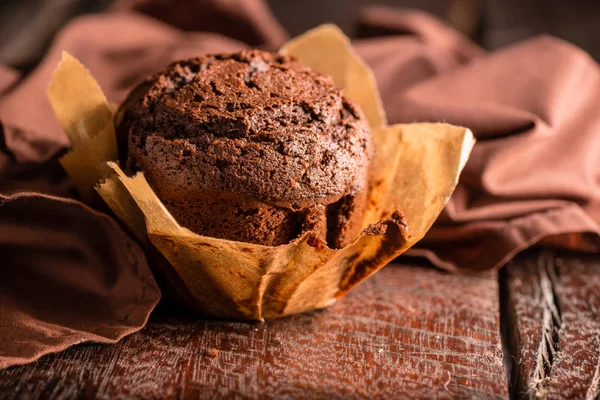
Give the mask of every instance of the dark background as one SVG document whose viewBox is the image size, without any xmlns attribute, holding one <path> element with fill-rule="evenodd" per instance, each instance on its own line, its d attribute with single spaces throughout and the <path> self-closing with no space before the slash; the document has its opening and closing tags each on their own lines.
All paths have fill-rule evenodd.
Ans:
<svg viewBox="0 0 600 400">
<path fill-rule="evenodd" d="M 600 0 L 578 0 L 574 1 L 560 0 L 468 0 L 268 0 L 269 5 L 279 20 L 292 36 L 296 35 L 320 23 L 335 22 L 352 37 L 354 22 L 362 7 L 377 5 L 416 8 L 436 15 L 467 35 L 487 49 L 494 49 L 539 34 L 549 34 L 565 39 L 587 50 L 596 60 L 600 60 Z M 68 20 L 81 13 L 98 12 L 111 7 L 112 0 L 0 0 L 0 62 L 25 70 L 32 67 L 43 54 L 55 32 Z M 216 0 L 172 0 L 173 7 L 181 1 L 220 1 Z"/>
</svg>

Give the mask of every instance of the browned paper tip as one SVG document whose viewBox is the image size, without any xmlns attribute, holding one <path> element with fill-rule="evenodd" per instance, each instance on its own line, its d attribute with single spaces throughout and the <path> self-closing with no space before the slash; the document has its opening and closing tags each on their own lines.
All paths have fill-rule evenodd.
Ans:
<svg viewBox="0 0 600 400">
<path fill-rule="evenodd" d="M 180 226 L 157 197 L 141 172 L 129 178 L 113 160 L 117 159 L 112 113 L 100 89 L 87 70 L 69 55 L 64 56 L 53 79 L 48 94 L 63 126 L 73 137 L 74 149 L 61 161 L 78 186 L 94 187 L 107 204 L 135 236 L 148 245 L 152 245 L 165 257 L 186 287 L 196 309 L 205 314 L 224 318 L 255 319 L 273 318 L 328 306 L 423 237 L 450 197 L 474 143 L 473 135 L 468 129 L 444 124 L 406 124 L 387 126 L 371 71 L 349 46 L 349 41 L 335 26 L 322 26 L 283 46 L 282 52 L 298 56 L 302 62 L 331 75 L 365 111 L 372 125 L 377 150 L 374 165 L 382 166 L 372 185 L 369 207 L 364 220 L 364 231 L 352 245 L 334 251 L 314 233 L 308 233 L 286 245 L 272 247 L 200 236 Z M 341 60 L 341 67 L 333 63 Z"/>
<path fill-rule="evenodd" d="M 393 160 L 393 164 L 386 171 L 383 177 L 382 191 L 375 201 L 377 209 L 382 211 L 381 218 L 394 209 L 402 210 L 407 220 L 410 233 L 408 244 L 411 246 L 423 237 L 437 218 L 453 192 L 475 142 L 474 136 L 469 129 L 442 123 L 415 123 L 413 124 L 399 124 L 375 130 L 374 135 L 381 164 Z"/>
<path fill-rule="evenodd" d="M 363 60 L 358 56 L 351 46 L 350 41 L 336 25 L 325 24 L 308 31 L 284 45 L 280 50 L 280 54 L 296 56 L 304 64 L 319 72 L 332 76 L 337 86 L 345 89 L 347 96 L 358 103 L 372 128 L 378 128 L 387 125 L 386 118 L 373 73 Z"/>
</svg>

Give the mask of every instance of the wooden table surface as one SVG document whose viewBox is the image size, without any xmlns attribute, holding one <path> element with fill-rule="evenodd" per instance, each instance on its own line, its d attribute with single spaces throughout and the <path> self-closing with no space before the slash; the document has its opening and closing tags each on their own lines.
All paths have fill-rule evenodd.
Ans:
<svg viewBox="0 0 600 400">
<path fill-rule="evenodd" d="M 569 398 L 598 399 L 600 391 L 600 263 L 598 257 L 533 251 L 521 256 L 498 274 L 493 272 L 471 275 L 452 275 L 423 265 L 393 264 L 384 269 L 336 304 L 327 310 L 261 323 L 204 320 L 188 315 L 175 315 L 164 312 L 154 316 L 146 328 L 114 345 L 83 344 L 57 354 L 45 356 L 36 363 L 0 371 L 0 399 L 135 398 L 344 398 Z"/>
</svg>

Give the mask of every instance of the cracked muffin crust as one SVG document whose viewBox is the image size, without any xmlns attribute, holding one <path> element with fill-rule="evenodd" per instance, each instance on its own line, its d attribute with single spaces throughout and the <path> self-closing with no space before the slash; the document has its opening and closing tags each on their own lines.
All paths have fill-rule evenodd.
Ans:
<svg viewBox="0 0 600 400">
<path fill-rule="evenodd" d="M 361 111 L 334 84 L 331 78 L 313 71 L 290 57 L 248 49 L 235 54 L 206 56 L 177 62 L 148 78 L 133 90 L 116 115 L 121 159 L 129 170 L 142 170 L 158 196 L 180 224 L 202 235 L 267 245 L 285 244 L 308 230 L 318 231 L 331 247 L 342 247 L 358 237 L 366 202 L 369 166 L 373 151 L 371 132 Z"/>
</svg>

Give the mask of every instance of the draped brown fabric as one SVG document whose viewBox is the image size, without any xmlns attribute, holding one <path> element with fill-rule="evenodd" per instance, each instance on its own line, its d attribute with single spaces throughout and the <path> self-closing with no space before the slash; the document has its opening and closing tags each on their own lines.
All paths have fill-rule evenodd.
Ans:
<svg viewBox="0 0 600 400">
<path fill-rule="evenodd" d="M 390 122 L 443 121 L 468 127 L 474 131 L 478 141 L 452 198 L 433 228 L 411 253 L 425 256 L 441 267 L 448 269 L 481 269 L 501 267 L 517 253 L 537 243 L 597 252 L 600 216 L 600 113 L 600 68 L 584 51 L 558 39 L 542 36 L 487 54 L 434 19 L 418 12 L 395 12 L 391 10 L 373 9 L 363 14 L 360 31 L 383 33 L 389 36 L 362 41 L 356 46 L 375 71 Z M 394 32 L 405 34 L 412 32 L 409 36 L 395 36 Z"/>
<path fill-rule="evenodd" d="M 79 17 L 61 30 L 43 60 L 26 77 L 7 66 L 0 66 L 0 367 L 21 363 L 86 340 L 112 342 L 142 327 L 161 296 L 142 250 L 111 217 L 80 203 L 56 160 L 68 144 L 44 93 L 62 50 L 70 52 L 91 70 L 112 103 L 119 103 L 136 81 L 173 60 L 209 52 L 230 52 L 249 46 L 276 49 L 288 36 L 261 0 L 180 0 L 168 3 L 157 0 L 121 1 L 114 4 L 108 13 Z M 580 49 L 552 37 L 541 37 L 489 54 L 438 20 L 416 11 L 372 8 L 363 12 L 358 22 L 356 49 L 374 70 L 390 122 L 444 121 L 470 127 L 479 140 L 453 197 L 432 230 L 411 254 L 425 256 L 444 269 L 482 269 L 499 267 L 519 251 L 541 241 L 547 245 L 597 250 L 600 215 L 600 112 L 600 72 L 596 63 Z"/>
<path fill-rule="evenodd" d="M 144 255 L 139 247 L 108 217 L 92 210 L 77 201 L 31 192 L 24 192 L 10 196 L 0 196 L 0 240 L 2 252 L 2 266 L 0 270 L 0 367 L 32 361 L 45 353 L 61 350 L 71 345 L 90 340 L 101 342 L 112 343 L 144 326 L 151 311 L 161 295 L 149 271 Z"/>
</svg>

